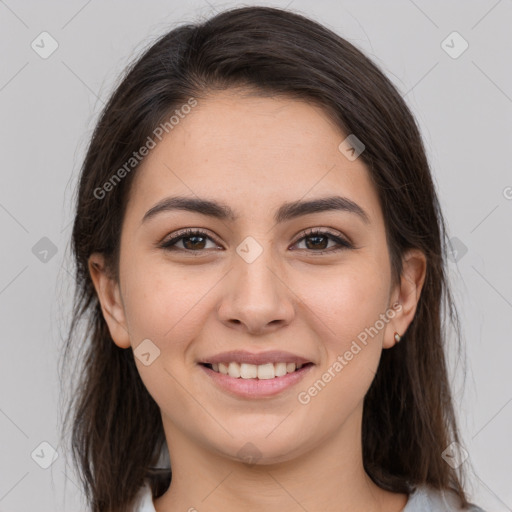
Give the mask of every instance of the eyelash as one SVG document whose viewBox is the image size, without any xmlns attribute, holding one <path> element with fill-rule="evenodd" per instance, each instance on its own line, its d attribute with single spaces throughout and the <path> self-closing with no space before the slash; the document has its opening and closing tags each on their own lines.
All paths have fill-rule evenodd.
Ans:
<svg viewBox="0 0 512 512">
<path fill-rule="evenodd" d="M 338 243 L 338 248 L 332 249 L 332 248 L 320 251 L 311 250 L 314 254 L 321 255 L 323 254 L 337 252 L 341 250 L 352 249 L 354 248 L 352 244 L 345 239 L 330 232 L 322 230 L 317 228 L 313 228 L 303 233 L 301 237 L 293 244 L 295 245 L 307 238 L 315 236 L 319 236 L 326 237 L 335 242 Z M 216 243 L 206 232 L 199 229 L 190 229 L 180 232 L 175 236 L 161 244 L 160 248 L 169 251 L 179 251 L 186 252 L 191 254 L 196 253 L 201 253 L 206 251 L 209 249 L 196 250 L 183 249 L 174 247 L 176 243 L 183 239 L 189 238 L 195 236 L 201 236 L 209 239 Z M 201 254 L 197 254 L 199 257 Z"/>
</svg>

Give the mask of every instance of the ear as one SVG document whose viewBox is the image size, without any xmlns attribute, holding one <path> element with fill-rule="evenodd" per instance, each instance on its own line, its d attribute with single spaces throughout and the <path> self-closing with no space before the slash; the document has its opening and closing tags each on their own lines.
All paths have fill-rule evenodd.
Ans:
<svg viewBox="0 0 512 512">
<path fill-rule="evenodd" d="M 396 312 L 395 316 L 392 318 L 386 327 L 383 343 L 383 348 L 391 348 L 397 343 L 394 338 L 395 331 L 401 336 L 403 336 L 414 317 L 426 275 L 426 257 L 423 252 L 418 249 L 409 249 L 404 255 L 402 261 L 402 273 L 400 278 L 400 282 L 393 291 L 391 297 L 391 306 Z"/>
<path fill-rule="evenodd" d="M 119 285 L 115 280 L 111 278 L 106 270 L 105 260 L 101 253 L 95 253 L 90 256 L 88 263 L 89 270 L 102 310 L 104 318 L 107 324 L 112 338 L 116 345 L 122 348 L 130 348 L 130 342 L 124 308 L 122 301 Z"/>
</svg>

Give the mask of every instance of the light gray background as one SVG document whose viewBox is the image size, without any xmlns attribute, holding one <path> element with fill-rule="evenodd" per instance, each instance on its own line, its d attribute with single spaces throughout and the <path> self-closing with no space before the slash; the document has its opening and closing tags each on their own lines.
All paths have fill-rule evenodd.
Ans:
<svg viewBox="0 0 512 512">
<path fill-rule="evenodd" d="M 68 256 L 75 185 L 84 151 L 99 112 L 124 66 L 156 37 L 179 24 L 203 18 L 231 6 L 253 3 L 192 1 L 185 5 L 175 0 L 142 2 L 100 1 L 47 2 L 0 0 L 0 40 L 2 55 L 0 70 L 1 148 L 0 225 L 2 236 L 0 279 L 0 316 L 3 336 L 0 379 L 0 511 L 85 511 L 74 475 L 60 443 L 58 425 L 60 416 L 57 362 L 70 312 L 72 264 Z M 511 261 L 512 178 L 510 156 L 512 125 L 512 4 L 511 0 L 467 1 L 371 1 L 290 0 L 259 4 L 292 8 L 323 23 L 367 53 L 396 84 L 420 123 L 450 232 L 464 244 L 449 269 L 462 321 L 468 356 L 467 379 L 463 382 L 461 364 L 451 363 L 454 391 L 465 446 L 475 473 L 467 487 L 471 498 L 489 511 L 512 510 L 512 387 L 511 382 L 512 278 Z M 42 59 L 30 46 L 43 30 L 49 32 L 60 46 L 48 59 Z M 455 30 L 470 44 L 467 50 L 455 60 L 440 45 Z M 58 248 L 55 256 L 32 250 L 44 236 Z M 50 450 L 41 442 L 48 442 L 60 455 L 47 470 L 34 462 L 48 460 Z M 460 42 L 446 42 L 458 50 Z"/>
</svg>

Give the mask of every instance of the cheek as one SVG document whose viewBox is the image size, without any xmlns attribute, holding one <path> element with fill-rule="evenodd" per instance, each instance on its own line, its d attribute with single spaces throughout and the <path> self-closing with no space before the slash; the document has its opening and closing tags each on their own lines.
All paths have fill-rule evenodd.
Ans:
<svg viewBox="0 0 512 512">
<path fill-rule="evenodd" d="M 204 321 L 201 300 L 208 288 L 209 281 L 191 277 L 190 269 L 180 271 L 168 264 L 148 263 L 144 265 L 133 266 L 126 278 L 127 299 L 124 304 L 130 329 L 130 336 L 135 354 L 135 361 L 141 378 L 149 393 L 164 412 L 180 411 L 180 415 L 197 414 L 193 400 L 184 392 L 181 383 L 186 382 L 190 374 L 188 351 L 191 341 L 199 336 Z M 137 357 L 137 346 L 144 340 L 150 340 L 154 347 L 150 344 L 151 350 L 156 356 L 148 366 Z"/>
<path fill-rule="evenodd" d="M 126 280 L 126 294 L 125 307 L 130 327 L 130 335 L 134 338 L 143 336 L 152 339 L 164 348 L 166 341 L 170 340 L 177 341 L 178 333 L 181 340 L 191 336 L 200 325 L 201 299 L 215 284 L 214 276 L 205 274 L 196 277 L 194 269 L 186 268 L 180 269 L 165 263 L 133 266 Z"/>
<path fill-rule="evenodd" d="M 299 391 L 298 401 L 306 407 L 311 416 L 325 418 L 325 429 L 337 428 L 361 403 L 373 380 L 378 367 L 382 349 L 382 339 L 385 324 L 380 320 L 380 315 L 385 313 L 388 291 L 386 279 L 377 280 L 375 271 L 361 274 L 357 272 L 346 272 L 328 286 L 314 293 L 310 290 L 308 298 L 311 308 L 322 321 L 318 323 L 317 332 L 321 337 L 321 344 L 323 355 L 321 366 L 312 378 L 308 379 Z"/>
<path fill-rule="evenodd" d="M 305 306 L 314 313 L 320 324 L 329 348 L 333 349 L 345 347 L 346 342 L 356 338 L 358 334 L 373 325 L 379 319 L 379 315 L 386 311 L 389 292 L 390 278 L 387 267 L 369 259 L 364 261 L 362 257 L 358 262 L 354 257 L 354 263 L 340 266 L 336 270 L 332 268 L 306 274 L 302 273 L 297 275 L 297 280 L 292 286 L 300 297 Z"/>
<path fill-rule="evenodd" d="M 318 273 L 304 281 L 301 290 L 304 303 L 315 315 L 310 315 L 311 321 L 316 322 L 316 332 L 320 335 L 323 354 L 322 366 L 316 376 L 301 389 L 312 399 L 318 394 L 323 396 L 313 407 L 325 407 L 321 404 L 340 404 L 335 416 L 338 420 L 355 407 L 364 396 L 373 379 L 378 366 L 382 349 L 382 339 L 387 323 L 382 321 L 380 316 L 386 313 L 390 281 L 389 272 L 384 259 L 362 258 L 353 259 L 353 264 L 341 267 L 335 272 L 331 270 L 322 277 Z"/>
</svg>

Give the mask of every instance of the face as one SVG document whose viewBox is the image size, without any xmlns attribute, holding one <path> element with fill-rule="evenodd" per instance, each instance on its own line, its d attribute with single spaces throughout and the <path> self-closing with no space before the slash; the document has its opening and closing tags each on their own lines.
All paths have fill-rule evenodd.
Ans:
<svg viewBox="0 0 512 512">
<path fill-rule="evenodd" d="M 205 98 L 148 154 L 134 179 L 122 228 L 119 283 L 112 283 L 111 303 L 99 277 L 94 279 L 113 339 L 120 347 L 134 349 L 140 377 L 160 408 L 171 453 L 173 433 L 225 457 L 238 459 L 253 455 L 261 462 L 286 461 L 317 447 L 325 440 L 337 435 L 343 425 L 361 411 L 362 402 L 376 372 L 382 349 L 392 347 L 394 332 L 404 333 L 413 315 L 417 295 L 408 288 L 393 287 L 384 221 L 376 193 L 361 157 L 351 161 L 337 148 L 346 137 L 318 108 L 294 99 L 260 97 L 227 91 Z M 216 202 L 223 208 L 190 209 L 162 207 L 163 199 L 175 197 Z M 229 373 L 258 371 L 261 378 L 239 378 L 214 371 L 231 362 Z M 331 208 L 300 208 L 300 204 L 332 197 Z M 304 364 L 298 371 L 283 364 L 295 362 Z"/>
</svg>

